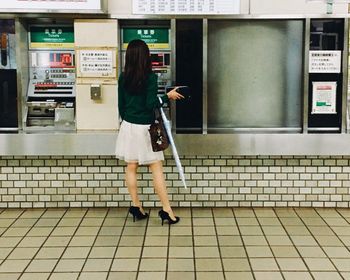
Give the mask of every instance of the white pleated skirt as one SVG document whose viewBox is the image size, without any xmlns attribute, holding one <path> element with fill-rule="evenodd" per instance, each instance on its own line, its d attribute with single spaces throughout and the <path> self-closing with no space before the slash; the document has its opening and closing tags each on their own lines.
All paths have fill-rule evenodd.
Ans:
<svg viewBox="0 0 350 280">
<path fill-rule="evenodd" d="M 127 162 L 136 162 L 140 165 L 148 165 L 157 161 L 164 160 L 164 155 L 162 151 L 158 152 L 153 152 L 149 133 L 149 129 L 150 125 L 146 125 L 136 124 L 130 123 L 124 120 L 121 124 L 118 135 L 116 143 L 116 157 Z"/>
</svg>

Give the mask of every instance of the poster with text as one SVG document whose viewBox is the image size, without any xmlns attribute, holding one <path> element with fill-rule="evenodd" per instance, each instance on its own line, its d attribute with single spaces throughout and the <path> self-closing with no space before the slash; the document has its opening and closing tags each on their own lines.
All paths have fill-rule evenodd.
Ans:
<svg viewBox="0 0 350 280">
<path fill-rule="evenodd" d="M 310 51 L 309 54 L 309 73 L 340 73 L 341 71 L 341 51 Z"/>
<path fill-rule="evenodd" d="M 0 0 L 0 10 L 5 9 L 11 9 L 32 10 L 30 9 L 37 10 L 77 10 L 75 11 L 84 10 L 101 10 L 101 0 L 58 0 L 60 1 L 54 0 L 39 0 L 41 1 L 35 0 Z"/>
<path fill-rule="evenodd" d="M 336 93 L 337 83 L 335 82 L 313 82 L 312 85 L 312 109 L 311 113 L 314 114 L 336 114 Z"/>
</svg>

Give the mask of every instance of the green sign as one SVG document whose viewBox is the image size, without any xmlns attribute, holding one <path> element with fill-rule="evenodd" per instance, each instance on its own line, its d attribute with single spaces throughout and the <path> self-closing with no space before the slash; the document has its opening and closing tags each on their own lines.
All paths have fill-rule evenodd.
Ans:
<svg viewBox="0 0 350 280">
<path fill-rule="evenodd" d="M 74 31 L 73 26 L 30 26 L 30 48 L 59 48 L 57 49 L 66 48 L 74 48 Z"/>
<path fill-rule="evenodd" d="M 170 48 L 169 37 L 169 29 L 167 28 L 124 28 L 123 31 L 123 49 L 126 49 L 129 42 L 135 39 L 140 39 L 146 42 L 149 48 L 152 49 L 168 49 Z"/>
</svg>

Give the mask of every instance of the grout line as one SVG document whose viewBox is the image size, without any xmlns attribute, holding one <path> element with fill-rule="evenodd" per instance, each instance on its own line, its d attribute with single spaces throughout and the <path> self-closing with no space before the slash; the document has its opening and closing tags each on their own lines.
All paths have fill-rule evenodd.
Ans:
<svg viewBox="0 0 350 280">
<path fill-rule="evenodd" d="M 216 237 L 217 245 L 217 246 L 219 253 L 220 260 L 221 264 L 222 271 L 224 279 L 225 280 L 226 280 L 226 276 L 225 272 L 224 267 L 222 256 L 220 246 L 218 235 L 217 229 L 216 226 L 214 212 L 212 207 L 211 210 L 212 216 L 214 227 Z"/>
<path fill-rule="evenodd" d="M 196 261 L 195 250 L 194 229 L 193 216 L 193 209 L 194 208 L 190 207 L 190 214 L 191 222 L 192 238 L 192 242 L 193 254 L 194 270 L 194 280 L 197 280 Z"/>
</svg>

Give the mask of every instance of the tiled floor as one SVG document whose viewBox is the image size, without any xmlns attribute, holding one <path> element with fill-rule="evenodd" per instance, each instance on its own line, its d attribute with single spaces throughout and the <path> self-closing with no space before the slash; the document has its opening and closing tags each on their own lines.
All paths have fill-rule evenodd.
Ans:
<svg viewBox="0 0 350 280">
<path fill-rule="evenodd" d="M 132 219 L 124 208 L 112 209 L 72 209 L 0 210 L 0 280 L 29 279 L 71 280 L 76 279 L 87 280 L 172 279 L 181 280 L 194 279 L 201 280 L 208 279 L 212 280 L 229 279 L 241 280 L 250 279 L 276 279 L 297 280 L 310 279 L 325 280 L 350 279 L 350 209 L 307 209 L 277 208 L 273 209 L 249 208 L 194 208 L 176 209 L 176 214 L 181 217 L 180 224 L 162 227 L 155 208 L 150 211 L 150 219 L 133 223 Z"/>
</svg>

